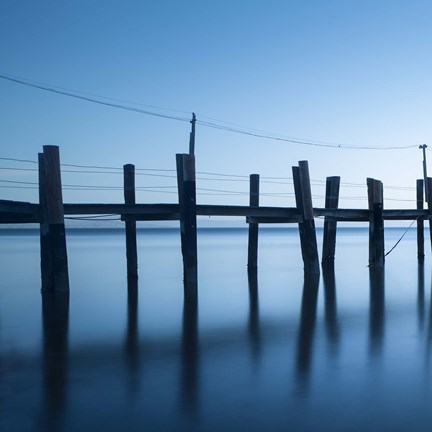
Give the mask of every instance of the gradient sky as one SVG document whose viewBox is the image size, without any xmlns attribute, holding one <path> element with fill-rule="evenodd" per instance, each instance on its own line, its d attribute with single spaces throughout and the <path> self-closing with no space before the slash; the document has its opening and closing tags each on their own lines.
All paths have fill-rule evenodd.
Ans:
<svg viewBox="0 0 432 432">
<path fill-rule="evenodd" d="M 57 1 L 3 0 L 0 4 L 0 73 L 11 75 L 77 91 L 138 103 L 168 108 L 179 112 L 140 107 L 167 114 L 189 118 L 194 110 L 199 120 L 216 119 L 285 136 L 357 146 L 384 147 L 432 144 L 432 52 L 432 2 L 415 0 L 239 1 L 108 1 Z M 0 157 L 36 160 L 44 144 L 60 145 L 62 163 L 120 167 L 126 163 L 134 163 L 137 168 L 175 169 L 175 153 L 188 152 L 189 124 L 106 107 L 31 88 L 0 79 Z M 415 190 L 386 189 L 386 185 L 414 188 L 416 179 L 422 177 L 421 152 L 418 148 L 399 150 L 355 150 L 300 145 L 237 134 L 198 125 L 196 143 L 197 171 L 243 175 L 258 173 L 265 177 L 291 177 L 291 166 L 302 160 L 308 160 L 312 179 L 322 181 L 328 176 L 341 175 L 343 183 L 365 184 L 367 176 L 384 181 L 386 208 L 415 207 Z M 218 181 L 201 173 L 198 182 L 200 203 L 247 203 L 248 182 L 244 181 Z M 176 202 L 175 190 L 160 186 L 175 186 L 174 172 L 158 172 L 169 177 L 139 176 L 137 186 L 154 187 L 157 192 L 138 191 L 139 202 Z M 70 173 L 63 172 L 63 183 L 69 185 L 122 186 L 122 175 Z M 287 184 L 262 183 L 263 193 L 288 195 L 263 195 L 261 204 L 294 205 L 290 180 L 276 180 Z M 64 198 L 70 202 L 122 202 L 122 191 L 78 191 L 65 189 Z M 344 207 L 365 207 L 366 188 L 343 186 L 340 205 Z M 0 198 L 37 201 L 37 189 L 0 188 Z M 1 180 L 36 182 L 37 172 L 0 169 Z M 323 206 L 323 183 L 313 182 L 314 205 Z M 0 167 L 35 168 L 32 164 L 14 163 L 0 160 Z M 245 192 L 234 196 L 218 195 L 219 191 Z M 23 184 L 2 182 L 2 186 L 27 186 Z"/>
</svg>

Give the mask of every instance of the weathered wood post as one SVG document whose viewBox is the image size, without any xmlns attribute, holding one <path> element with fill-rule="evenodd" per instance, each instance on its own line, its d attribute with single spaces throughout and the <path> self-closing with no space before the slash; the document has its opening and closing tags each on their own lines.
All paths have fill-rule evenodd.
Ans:
<svg viewBox="0 0 432 432">
<path fill-rule="evenodd" d="M 137 242 L 136 221 L 134 220 L 130 220 L 126 217 L 125 225 L 126 237 L 126 246 L 127 268 L 127 278 L 138 278 Z M 135 186 L 135 166 L 131 164 L 127 164 L 123 166 L 124 188 L 124 196 L 125 204 L 132 205 L 136 203 Z"/>
<path fill-rule="evenodd" d="M 248 268 L 257 268 L 258 254 L 258 237 L 259 227 L 258 223 L 249 223 L 248 238 Z M 259 174 L 250 174 L 250 188 L 249 205 L 252 207 L 259 207 Z"/>
<path fill-rule="evenodd" d="M 381 181 L 370 178 L 367 179 L 368 195 L 368 200 L 370 213 L 369 234 L 369 267 L 384 267 L 384 231 L 383 208 L 383 185 Z"/>
<path fill-rule="evenodd" d="M 425 254 L 424 253 L 424 220 L 422 216 L 417 219 L 417 255 L 419 261 L 424 261 Z M 416 191 L 417 195 L 417 209 L 423 209 L 424 203 L 424 194 L 423 196 L 424 183 L 423 179 L 417 179 L 417 187 Z"/>
<path fill-rule="evenodd" d="M 302 256 L 304 263 L 304 272 L 320 274 L 318 252 L 315 226 L 312 201 L 308 163 L 307 161 L 300 161 L 298 167 L 292 167 L 296 204 L 300 214 L 303 218 L 303 222 L 299 222 L 299 228 Z"/>
<path fill-rule="evenodd" d="M 39 157 L 39 194 L 42 223 L 40 224 L 41 262 L 42 286 L 42 291 L 69 291 L 68 265 L 62 192 L 59 150 L 59 146 L 43 146 L 43 152 Z"/>
<path fill-rule="evenodd" d="M 305 245 L 305 237 L 304 230 L 305 230 L 303 222 L 303 204 L 301 188 L 300 181 L 299 166 L 293 166 L 292 169 L 294 190 L 295 194 L 296 207 L 299 213 L 301 220 L 298 224 L 300 241 L 302 258 L 304 263 L 305 263 L 307 259 L 305 255 L 306 246 Z"/>
<path fill-rule="evenodd" d="M 183 182 L 184 184 L 183 161 L 183 154 L 176 154 L 176 166 L 177 178 L 178 198 L 179 206 L 180 222 L 180 226 L 181 246 L 182 256 L 184 256 L 184 243 L 185 245 L 184 237 L 184 233 L 182 229 L 181 217 L 181 213 L 184 206 L 184 189 Z"/>
<path fill-rule="evenodd" d="M 430 199 L 432 188 L 432 179 L 431 177 L 427 177 L 427 190 L 429 194 L 428 205 L 428 210 L 429 228 L 430 234 L 431 246 L 432 248 L 432 199 Z"/>
<path fill-rule="evenodd" d="M 42 291 L 49 291 L 50 281 L 52 273 L 52 266 L 49 242 L 49 227 L 47 217 L 47 212 L 46 189 L 45 181 L 44 158 L 43 153 L 39 153 L 38 156 L 39 194 L 39 201 L 41 218 L 40 229 L 40 259 L 41 271 Z"/>
<path fill-rule="evenodd" d="M 322 263 L 323 266 L 330 266 L 334 265 L 336 242 L 337 222 L 335 218 L 326 216 L 324 221 L 323 238 Z M 326 188 L 325 209 L 337 209 L 339 200 L 340 177 L 336 176 L 326 178 Z"/>
<path fill-rule="evenodd" d="M 195 165 L 195 156 L 187 154 L 176 154 L 179 201 L 180 223 L 182 250 L 184 270 L 184 278 L 185 296 L 197 296 L 198 269 L 197 258 L 197 227 L 196 204 L 196 188 Z"/>
</svg>

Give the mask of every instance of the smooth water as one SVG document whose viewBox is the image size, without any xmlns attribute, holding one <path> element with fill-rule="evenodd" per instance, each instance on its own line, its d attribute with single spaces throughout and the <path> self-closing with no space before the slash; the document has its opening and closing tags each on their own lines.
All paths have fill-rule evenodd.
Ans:
<svg viewBox="0 0 432 432">
<path fill-rule="evenodd" d="M 124 238 L 123 231 L 68 231 L 70 298 L 42 296 L 40 292 L 39 235 L 0 231 L 0 431 L 240 431 L 429 431 L 432 423 L 432 357 L 431 256 L 427 253 L 424 267 L 417 264 L 415 230 L 410 231 L 387 258 L 385 272 L 368 269 L 368 237 L 366 229 L 339 229 L 335 271 L 322 274 L 320 279 L 304 278 L 297 230 L 291 229 L 261 229 L 258 275 L 247 273 L 247 231 L 242 229 L 199 230 L 199 302 L 184 303 L 179 235 L 177 230 L 139 230 L 139 286 L 127 285 Z M 386 250 L 390 249 L 404 231 L 390 228 L 386 233 Z"/>
</svg>

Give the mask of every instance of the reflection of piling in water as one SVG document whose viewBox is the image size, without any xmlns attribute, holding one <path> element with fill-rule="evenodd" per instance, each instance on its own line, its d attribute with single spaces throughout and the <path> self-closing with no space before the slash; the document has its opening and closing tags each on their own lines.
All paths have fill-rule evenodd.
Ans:
<svg viewBox="0 0 432 432">
<path fill-rule="evenodd" d="M 417 301 L 418 321 L 419 331 L 423 331 L 424 327 L 425 317 L 425 291 L 424 268 L 424 262 L 419 260 L 418 267 L 418 288 Z"/>
<path fill-rule="evenodd" d="M 55 430 L 59 427 L 66 403 L 67 389 L 67 369 L 68 347 L 69 300 L 69 293 L 65 291 L 63 292 L 42 292 L 42 299 L 43 348 L 43 372 L 44 394 L 44 405 L 43 426 L 41 430 Z"/>
<path fill-rule="evenodd" d="M 319 279 L 319 275 L 315 274 L 305 274 L 300 319 L 300 325 L 298 334 L 297 351 L 297 378 L 302 385 L 306 385 L 309 377 L 313 351 L 313 343 L 315 331 L 318 293 Z"/>
<path fill-rule="evenodd" d="M 428 325 L 427 332 L 426 353 L 426 359 L 425 357 L 426 362 L 426 366 L 429 366 L 431 354 L 432 344 L 432 284 L 431 282 L 430 300 L 429 309 L 429 313 L 427 327 Z"/>
<path fill-rule="evenodd" d="M 337 314 L 337 298 L 335 278 L 334 266 L 331 265 L 327 266 L 323 266 L 323 279 L 324 285 L 325 307 L 325 321 L 328 339 L 330 344 L 330 352 L 335 353 L 339 344 L 339 328 Z"/>
<path fill-rule="evenodd" d="M 181 395 L 182 409 L 194 413 L 196 410 L 199 398 L 198 394 L 199 380 L 199 356 L 198 333 L 198 305 L 197 296 L 189 296 L 184 299 L 183 314 L 182 341 L 181 353 L 182 351 L 181 368 Z"/>
<path fill-rule="evenodd" d="M 249 295 L 249 320 L 248 327 L 251 346 L 254 360 L 258 359 L 260 355 L 260 336 L 259 313 L 259 300 L 258 291 L 257 268 L 249 268 L 248 271 Z"/>
<path fill-rule="evenodd" d="M 369 267 L 370 285 L 370 306 L 369 329 L 369 338 L 370 354 L 379 354 L 381 351 L 384 338 L 385 324 L 385 277 L 384 268 L 378 267 Z"/>
<path fill-rule="evenodd" d="M 138 328 L 138 282 L 136 277 L 128 278 L 127 312 L 127 323 L 125 343 L 125 350 L 130 380 L 129 381 L 131 390 L 134 391 L 137 389 L 139 376 L 138 372 L 139 366 Z"/>
</svg>

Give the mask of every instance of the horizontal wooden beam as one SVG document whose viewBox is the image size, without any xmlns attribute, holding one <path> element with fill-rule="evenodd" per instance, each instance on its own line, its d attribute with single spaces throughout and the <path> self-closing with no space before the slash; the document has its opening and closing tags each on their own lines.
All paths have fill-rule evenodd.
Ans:
<svg viewBox="0 0 432 432">
<path fill-rule="evenodd" d="M 160 214 L 167 214 L 178 213 L 178 204 L 70 204 L 64 203 L 64 213 L 68 215 L 87 215 L 110 214 L 137 215 Z"/>
<path fill-rule="evenodd" d="M 179 204 L 82 204 L 64 203 L 64 215 L 85 215 L 118 214 L 122 216 L 122 220 L 148 221 L 153 220 L 179 220 Z M 298 223 L 301 217 L 296 208 L 278 207 L 227 206 L 223 205 L 196 205 L 197 215 L 204 216 L 229 216 L 246 217 L 248 223 Z M 0 223 L 40 223 L 40 216 L 39 205 L 26 202 L 0 200 Z M 347 222 L 367 222 L 370 218 L 370 211 L 366 209 L 345 209 L 341 208 L 335 209 L 313 208 L 314 217 L 325 217 L 332 218 L 336 221 Z M 383 209 L 383 220 L 413 220 L 420 217 L 427 220 L 429 216 L 428 209 Z"/>
<path fill-rule="evenodd" d="M 27 223 L 40 223 L 40 218 L 36 216 L 38 215 L 20 213 L 4 212 L 0 212 L 0 223 L 4 224 Z"/>
<path fill-rule="evenodd" d="M 428 220 L 429 214 L 428 209 L 404 209 L 400 210 L 394 209 L 383 209 L 383 218 L 386 220 L 413 220 L 418 217 L 422 217 Z"/>
<path fill-rule="evenodd" d="M 342 208 L 336 209 L 314 208 L 314 215 L 316 217 L 323 216 L 334 217 L 338 220 L 351 220 L 368 221 L 370 216 L 370 211 L 361 209 L 344 209 Z M 424 209 L 383 209 L 383 218 L 386 220 L 413 220 L 419 217 L 428 218 L 428 210 Z"/>
<path fill-rule="evenodd" d="M 5 213 L 3 212 L 37 215 L 39 212 L 39 205 L 27 202 L 14 201 L 6 200 L 0 200 L 0 213 Z"/>
<path fill-rule="evenodd" d="M 298 216 L 298 212 L 296 208 L 280 207 L 261 207 L 239 206 L 210 205 L 209 205 L 197 205 L 197 214 L 205 216 L 249 216 L 258 217 L 262 216 L 271 217 L 287 217 Z"/>
<path fill-rule="evenodd" d="M 344 222 L 368 222 L 370 218 L 370 211 L 361 209 L 334 209 L 314 208 L 314 216 L 317 217 L 323 216 L 327 217 L 329 221 Z M 428 219 L 428 210 L 406 209 L 388 209 L 383 211 L 383 220 L 413 220 L 419 218 Z M 297 223 L 300 215 L 294 215 L 289 217 L 281 217 L 253 216 L 247 217 L 246 223 L 266 223 L 270 224 L 283 223 Z"/>
<path fill-rule="evenodd" d="M 122 221 L 164 221 L 179 220 L 180 218 L 179 214 L 177 213 L 163 214 L 159 213 L 155 213 L 153 214 L 147 214 L 141 215 L 143 214 L 133 215 L 122 215 L 121 218 Z"/>
<path fill-rule="evenodd" d="M 137 204 L 133 205 L 119 204 L 64 204 L 64 213 L 70 215 L 116 214 L 129 215 L 176 215 L 180 212 L 178 204 Z M 297 209 L 284 207 L 261 207 L 239 206 L 211 205 L 197 205 L 197 214 L 205 216 L 269 216 L 288 217 L 298 215 Z"/>
<path fill-rule="evenodd" d="M 293 215 L 295 216 L 285 217 L 267 217 L 263 216 L 259 217 L 250 216 L 246 217 L 246 221 L 247 223 L 272 224 L 277 224 L 294 223 L 298 223 L 302 221 L 302 217 L 299 215 Z"/>
<path fill-rule="evenodd" d="M 362 210 L 364 209 L 347 209 L 339 208 L 335 209 L 323 208 L 314 208 L 314 217 L 318 217 L 322 216 L 340 218 L 340 217 L 347 218 L 358 218 L 362 219 L 363 218 L 368 220 L 369 216 L 369 209 Z"/>
</svg>

